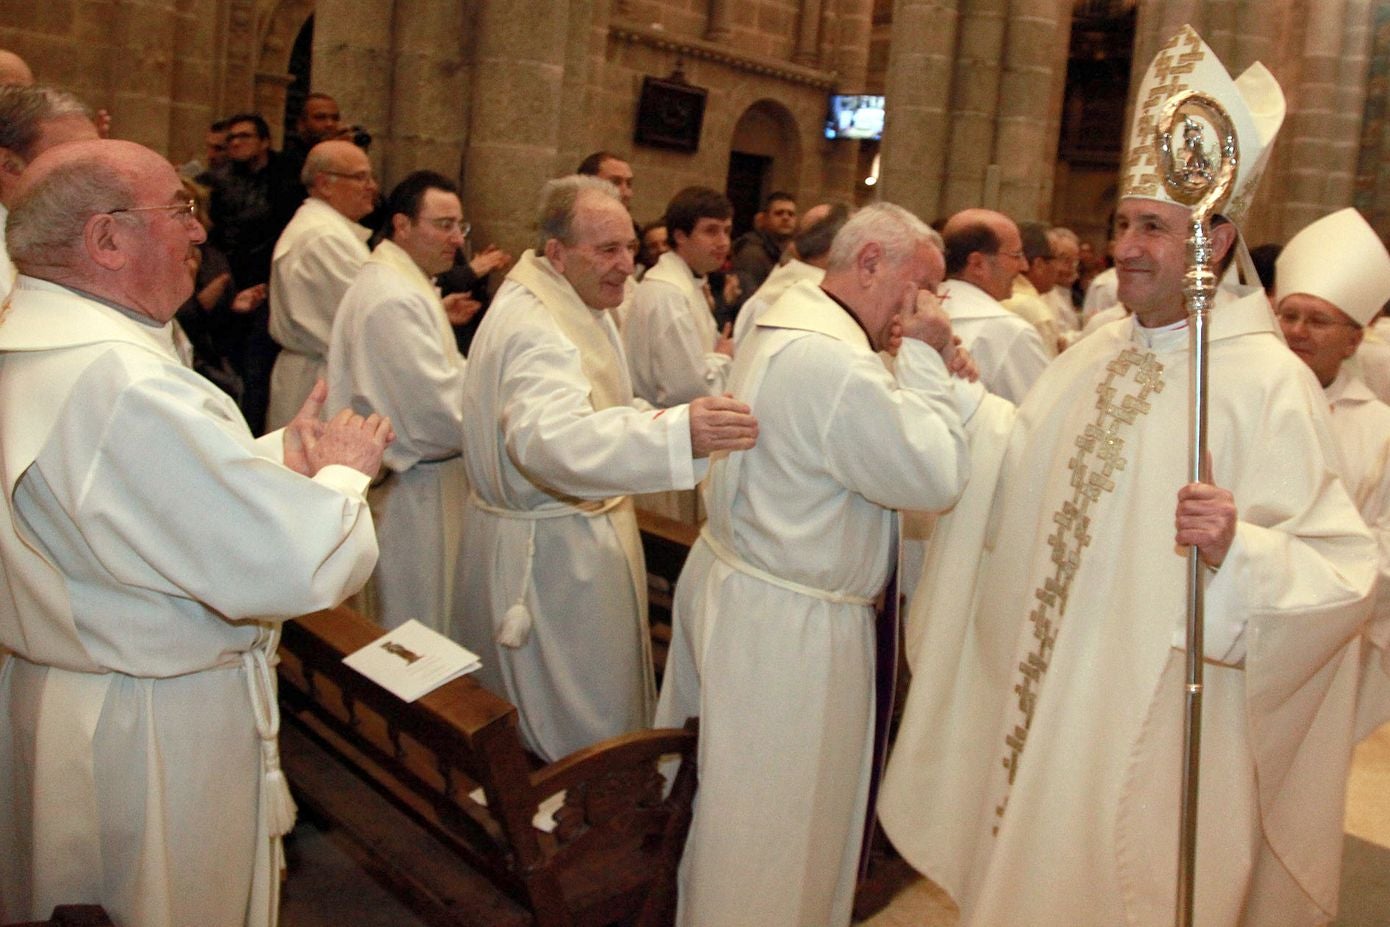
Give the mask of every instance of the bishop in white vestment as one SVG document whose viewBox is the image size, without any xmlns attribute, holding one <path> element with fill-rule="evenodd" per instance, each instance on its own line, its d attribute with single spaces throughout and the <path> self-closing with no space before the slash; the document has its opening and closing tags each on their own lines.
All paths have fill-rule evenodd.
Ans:
<svg viewBox="0 0 1390 927">
<path fill-rule="evenodd" d="M 1323 388 L 1330 411 L 1330 425 L 1340 454 L 1342 479 L 1377 543 L 1379 578 L 1372 619 L 1362 642 L 1363 675 L 1357 714 L 1358 740 L 1390 718 L 1390 408 L 1375 396 L 1352 359 L 1360 355 L 1373 320 L 1390 297 L 1390 256 L 1377 233 L 1355 209 L 1346 208 L 1317 220 L 1296 234 L 1279 256 L 1275 313 L 1291 350 L 1306 363 Z"/>
<path fill-rule="evenodd" d="M 925 628 L 909 700 L 879 802 L 880 820 L 903 857 L 947 889 L 960 904 L 962 926 L 1158 927 L 1174 923 L 1183 724 L 1187 547 L 1197 546 L 1205 566 L 1205 692 L 1196 866 L 1196 925 L 1322 925 L 1336 914 L 1344 794 L 1359 668 L 1358 647 L 1375 573 L 1374 547 L 1340 479 L 1323 396 L 1315 379 L 1279 340 L 1264 292 L 1254 287 L 1219 297 L 1210 322 L 1210 483 L 1187 483 L 1188 335 L 1182 298 L 1188 211 L 1158 187 L 1150 130 L 1138 127 L 1115 228 L 1121 297 L 1136 315 L 1111 323 L 1064 352 L 1042 375 L 1019 409 L 997 495 L 977 595 L 962 611 L 939 610 Z M 1192 63 L 1178 83 L 1213 94 L 1234 117 L 1242 158 L 1229 215 L 1237 221 L 1285 111 L 1278 85 L 1258 64 L 1235 83 L 1196 34 L 1186 28 L 1162 49 L 1139 94 L 1143 127 L 1165 95 L 1146 92 L 1179 54 Z M 1236 242 L 1233 224 L 1212 229 L 1217 260 Z"/>
</svg>

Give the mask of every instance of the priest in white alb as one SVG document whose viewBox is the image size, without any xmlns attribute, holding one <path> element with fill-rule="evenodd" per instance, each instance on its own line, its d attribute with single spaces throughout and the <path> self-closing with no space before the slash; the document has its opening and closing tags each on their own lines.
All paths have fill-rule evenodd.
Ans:
<svg viewBox="0 0 1390 927">
<path fill-rule="evenodd" d="M 272 371 L 266 423 L 271 430 L 285 425 L 326 370 L 326 357 L 334 316 L 343 295 L 370 254 L 366 242 L 371 232 L 357 221 L 373 211 L 377 187 L 366 152 L 347 140 L 330 140 L 315 145 L 306 158 L 301 178 L 309 193 L 274 245 L 269 288 L 269 332 L 281 348 Z"/>
<path fill-rule="evenodd" d="M 727 197 L 711 188 L 695 186 L 680 190 L 668 204 L 665 215 L 670 247 L 645 274 L 638 286 L 621 330 L 635 395 L 660 408 L 689 402 L 697 397 L 722 395 L 733 353 L 732 338 L 717 330 L 707 275 L 722 267 L 729 253 L 732 206 Z"/>
<path fill-rule="evenodd" d="M 529 748 L 551 761 L 610 736 L 650 726 L 655 699 L 647 613 L 645 564 L 630 493 L 692 488 L 705 473 L 710 453 L 752 447 L 758 428 L 745 405 L 723 397 L 704 397 L 662 410 L 634 398 L 619 335 L 607 311 L 621 302 L 625 282 L 633 271 L 631 219 L 611 183 L 576 175 L 549 182 L 544 189 L 538 248 L 521 256 L 490 307 L 470 350 L 463 397 L 464 458 L 471 489 L 465 515 L 459 598 L 451 633 L 484 660 L 478 677 L 518 707 L 522 735 Z"/>
<path fill-rule="evenodd" d="M 465 364 L 432 277 L 449 269 L 463 240 L 462 209 L 456 186 L 447 178 L 432 171 L 416 171 L 401 181 L 386 200 L 389 231 L 347 289 L 334 318 L 328 353 L 329 407 L 351 407 L 360 414 L 380 413 L 391 419 L 397 437 L 385 455 L 386 472 L 367 492 L 382 556 L 359 600 L 365 615 L 391 629 L 413 618 L 444 632 L 453 612 L 456 562 L 461 552 L 461 523 L 467 490 L 462 458 L 462 401 Z M 449 298 L 456 303 L 468 299 L 463 293 Z"/>
<path fill-rule="evenodd" d="M 897 509 L 944 509 L 956 501 L 970 474 L 963 420 L 971 417 L 985 392 L 979 384 L 951 378 L 947 364 L 968 361 L 956 351 L 949 322 L 933 295 L 944 274 L 944 260 L 923 223 L 896 205 L 878 203 L 861 209 L 835 237 L 823 283 L 798 283 L 761 316 L 734 366 L 731 388 L 760 418 L 758 447 L 713 462 L 706 493 L 710 516 L 676 586 L 673 640 L 656 721 L 664 727 L 700 715 L 699 796 L 680 872 L 678 922 L 682 925 L 758 924 L 762 927 L 848 927 L 863 839 L 874 741 L 876 648 L 874 603 L 888 579 L 897 537 Z M 876 351 L 896 348 L 895 374 Z"/>
<path fill-rule="evenodd" d="M 1212 226 L 1214 264 L 1224 267 L 1238 242 L 1237 229 L 1284 114 L 1284 97 L 1270 73 L 1257 63 L 1235 81 L 1195 32 L 1186 27 L 1161 49 L 1141 84 L 1114 230 L 1120 300 L 1134 312 L 1070 347 L 1044 372 L 1019 408 L 999 485 L 976 600 L 949 610 L 950 591 L 923 587 L 917 596 L 927 621 L 905 713 L 879 801 L 880 820 L 905 858 L 952 894 L 968 927 L 1158 927 L 1175 922 L 1183 732 L 1187 551 L 1194 545 L 1201 557 L 1206 607 L 1204 715 L 1195 879 L 1196 925 L 1317 925 L 1336 916 L 1343 808 L 1362 635 L 1376 571 L 1375 547 L 1337 473 L 1337 454 L 1320 385 L 1280 339 L 1263 289 L 1224 283 L 1210 325 L 1209 482 L 1188 482 L 1189 358 L 1184 296 L 1189 210 L 1166 195 L 1153 140 L 1153 123 L 1166 98 L 1189 87 L 1210 94 L 1231 114 L 1241 154 L 1230 204 Z M 1215 134 L 1198 113 L 1205 157 L 1216 161 Z"/>
<path fill-rule="evenodd" d="M 760 286 L 740 307 L 733 329 L 733 337 L 736 348 L 754 329 L 758 318 L 790 288 L 803 280 L 818 284 L 823 279 L 831 242 L 852 213 L 849 207 L 841 203 L 815 205 L 800 215 L 797 234 L 787 248 L 783 261 L 774 268 Z"/>
<path fill-rule="evenodd" d="M 293 824 L 294 808 L 277 758 L 278 712 L 273 670 L 281 620 L 337 604 L 362 586 L 378 553 L 363 491 L 390 436 L 388 422 L 343 411 L 328 424 L 316 422 L 326 391 L 320 386 L 287 431 L 255 441 L 230 397 L 180 363 L 171 348 L 166 325 L 194 287 L 185 260 L 205 234 L 171 164 L 134 143 L 100 140 L 55 147 L 29 165 L 9 219 L 7 242 L 21 274 L 0 318 L 0 568 L 0 645 L 12 652 L 0 664 L 0 923 L 40 920 L 58 904 L 101 904 L 116 924 L 155 927 L 276 924 L 281 873 L 280 838 Z"/>
</svg>

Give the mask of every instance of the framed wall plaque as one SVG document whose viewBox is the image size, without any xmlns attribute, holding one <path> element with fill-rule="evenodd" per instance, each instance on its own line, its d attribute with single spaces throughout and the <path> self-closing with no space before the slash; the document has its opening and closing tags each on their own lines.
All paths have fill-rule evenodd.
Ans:
<svg viewBox="0 0 1390 927">
<path fill-rule="evenodd" d="M 707 94 L 707 89 L 682 82 L 646 76 L 643 80 L 638 109 L 634 140 L 640 144 L 695 153 L 698 149 Z"/>
</svg>

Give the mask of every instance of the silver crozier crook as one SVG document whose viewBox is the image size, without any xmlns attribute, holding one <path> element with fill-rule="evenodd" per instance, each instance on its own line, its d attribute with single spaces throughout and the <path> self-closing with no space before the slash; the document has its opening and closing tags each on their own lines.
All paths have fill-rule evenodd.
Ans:
<svg viewBox="0 0 1390 927">
<path fill-rule="evenodd" d="M 1215 296 L 1217 279 L 1211 268 L 1211 245 L 1209 220 L 1225 206 L 1234 184 L 1239 154 L 1235 131 L 1228 114 L 1213 97 L 1189 90 L 1168 100 L 1158 117 L 1155 142 L 1166 191 L 1173 200 L 1191 208 L 1188 244 L 1188 268 L 1184 288 L 1189 320 L 1190 364 L 1190 482 L 1206 481 L 1208 381 L 1207 318 Z M 1189 548 L 1186 653 L 1186 688 L 1176 925 L 1190 927 L 1193 922 L 1203 680 L 1204 610 L 1203 565 L 1196 545 Z M 1203 129 L 1199 116 L 1214 130 L 1218 144 L 1213 161 L 1203 143 Z"/>
</svg>

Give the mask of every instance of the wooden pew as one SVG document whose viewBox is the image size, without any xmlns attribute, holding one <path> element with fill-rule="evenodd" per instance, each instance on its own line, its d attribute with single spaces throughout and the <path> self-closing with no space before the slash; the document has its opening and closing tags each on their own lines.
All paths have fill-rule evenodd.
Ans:
<svg viewBox="0 0 1390 927">
<path fill-rule="evenodd" d="M 61 905 L 54 908 L 50 920 L 7 925 L 7 927 L 112 927 L 112 922 L 104 909 L 98 905 Z"/>
<path fill-rule="evenodd" d="M 645 927 L 673 921 L 676 866 L 684 844 L 696 782 L 694 729 L 637 732 L 608 740 L 549 765 L 541 765 L 521 748 L 515 707 L 464 676 L 408 705 L 343 664 L 341 659 L 385 632 L 349 609 L 338 608 L 286 623 L 281 647 L 282 761 L 301 805 L 348 834 L 368 868 L 435 923 L 473 927 L 634 924 Z M 562 790 L 566 794 L 552 834 L 532 826 L 540 801 Z M 668 796 L 656 760 L 673 753 L 683 758 Z M 469 794 L 481 787 L 486 805 Z"/>
<path fill-rule="evenodd" d="M 673 600 L 676 582 L 699 531 L 695 526 L 638 508 L 637 516 L 646 562 L 648 586 L 648 615 L 653 647 L 653 659 L 658 683 L 662 678 L 671 637 Z"/>
</svg>

